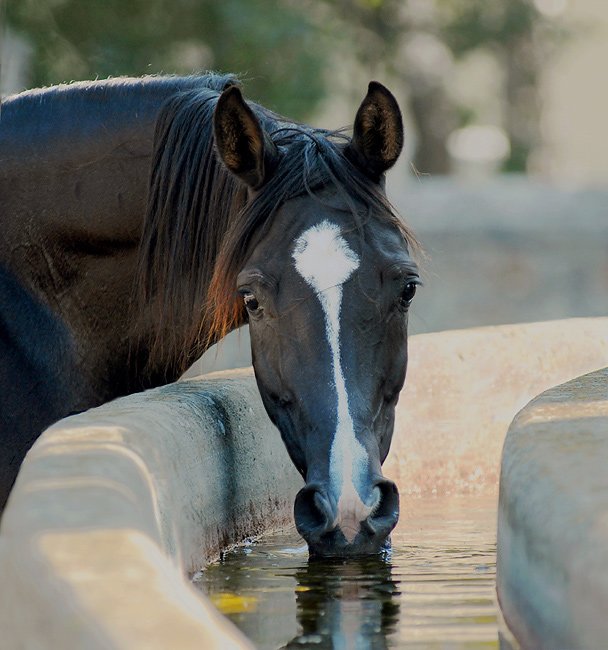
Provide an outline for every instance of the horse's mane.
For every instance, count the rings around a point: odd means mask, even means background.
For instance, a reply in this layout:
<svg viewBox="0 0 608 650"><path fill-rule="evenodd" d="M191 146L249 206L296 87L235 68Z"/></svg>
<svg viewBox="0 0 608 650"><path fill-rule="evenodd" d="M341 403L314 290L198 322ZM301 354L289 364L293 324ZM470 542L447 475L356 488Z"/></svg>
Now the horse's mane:
<svg viewBox="0 0 608 650"><path fill-rule="evenodd" d="M154 323L152 340L148 341L150 364L164 363L180 372L209 346L246 321L244 305L236 290L236 278L252 249L266 234L277 210L286 200L307 194L322 200L318 191L328 186L335 190L353 214L355 226L361 230L372 213L393 223L411 248L418 247L415 238L396 213L378 186L348 160L342 151L351 138L341 131L332 132L293 123L256 104L249 104L280 152L280 161L273 175L251 201L243 184L227 170L216 155L213 138L213 112L221 91L238 81L232 76L208 75L204 88L177 94L164 105L157 120L147 210L140 246L138 279L140 310L144 310ZM362 215L361 206L367 206L367 212Z"/></svg>

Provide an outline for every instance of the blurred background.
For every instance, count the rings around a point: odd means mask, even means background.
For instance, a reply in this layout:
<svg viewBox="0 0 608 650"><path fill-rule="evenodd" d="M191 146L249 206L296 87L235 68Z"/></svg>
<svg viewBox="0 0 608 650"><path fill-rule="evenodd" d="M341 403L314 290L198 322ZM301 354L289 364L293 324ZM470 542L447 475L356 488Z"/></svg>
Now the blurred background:
<svg viewBox="0 0 608 650"><path fill-rule="evenodd" d="M608 118L608 3L604 0L161 0L5 0L0 2L2 21L0 92L4 96L30 87L111 76L168 73L188 74L211 69L241 73L247 96L287 116L328 128L350 125L370 79L378 79L391 88L402 105L407 131L406 151L388 179L388 195L417 234L426 252L422 262L425 284L412 308L410 331L416 333L463 327L606 314L608 310L608 176L606 122ZM204 370L249 363L246 331L205 357Z"/></svg>

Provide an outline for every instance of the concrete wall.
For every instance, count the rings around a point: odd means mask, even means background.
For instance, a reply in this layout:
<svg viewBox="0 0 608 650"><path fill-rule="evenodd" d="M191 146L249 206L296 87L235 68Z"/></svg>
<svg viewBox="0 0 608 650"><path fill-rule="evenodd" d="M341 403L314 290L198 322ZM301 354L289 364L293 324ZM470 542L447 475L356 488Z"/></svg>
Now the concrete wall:
<svg viewBox="0 0 608 650"><path fill-rule="evenodd" d="M608 318L598 319L574 319L542 323L458 330L413 337L410 346L410 361L406 383L398 407L392 448L384 467L385 473L399 484L402 493L417 494L467 493L494 490L498 485L500 457L505 434L514 415L533 397L550 387L576 376L605 366L608 362Z"/></svg>
<svg viewBox="0 0 608 650"><path fill-rule="evenodd" d="M503 453L498 524L497 591L506 622L522 647L539 649L572 648L593 650L605 647L608 639L608 454L608 368L576 379L543 393L520 412L508 431Z"/></svg>
<svg viewBox="0 0 608 650"><path fill-rule="evenodd" d="M45 432L26 457L0 526L0 648L94 649L99 648L194 649L247 647L246 641L182 579L183 572L200 568L226 546L284 522L290 516L294 495L301 482L286 453L277 431L270 425L249 370L230 374L210 381L184 382L122 399L61 421Z"/></svg>
<svg viewBox="0 0 608 650"><path fill-rule="evenodd" d="M247 643L188 583L183 574L200 568L224 546L290 519L293 498L301 483L286 454L278 434L266 417L250 370L179 383L125 398L62 421L45 432L27 455L0 525L0 626L3 644L11 648L175 648L247 648ZM526 401L551 385L608 364L608 319L591 319L430 334L412 338L408 384L399 404L393 448L384 472L398 482L403 493L495 491L500 449L509 420Z"/></svg>
<svg viewBox="0 0 608 650"><path fill-rule="evenodd" d="M447 178L424 179L393 187L390 195L427 250L428 258L423 265L424 286L413 303L410 325L413 334L466 327L608 315L608 248L605 244L607 191L556 187L515 175L501 177L482 184L460 182Z"/></svg>

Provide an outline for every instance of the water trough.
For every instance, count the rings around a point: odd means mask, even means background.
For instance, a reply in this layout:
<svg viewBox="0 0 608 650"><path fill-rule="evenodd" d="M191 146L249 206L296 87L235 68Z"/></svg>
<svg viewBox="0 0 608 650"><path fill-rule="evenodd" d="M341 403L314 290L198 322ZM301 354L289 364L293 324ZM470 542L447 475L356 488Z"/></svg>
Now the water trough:
<svg viewBox="0 0 608 650"><path fill-rule="evenodd" d="M497 592L506 622L523 647L550 650L554 648L600 648L605 646L608 633L608 497L608 368L579 377L545 392L530 403L518 415L508 430L503 453L498 517Z"/></svg>
<svg viewBox="0 0 608 650"><path fill-rule="evenodd" d="M32 448L23 465L0 526L0 629L8 648L246 648L251 644L190 585L186 575L199 569L230 544L281 525L291 518L293 496L302 484L263 409L250 370L240 370L182 382L122 399L64 420L49 428ZM399 403L393 447L384 473L398 483L404 495L482 492L496 490L501 446L513 415L536 395L557 384L608 365L608 319L595 318L455 331L412 337L407 387Z"/></svg>

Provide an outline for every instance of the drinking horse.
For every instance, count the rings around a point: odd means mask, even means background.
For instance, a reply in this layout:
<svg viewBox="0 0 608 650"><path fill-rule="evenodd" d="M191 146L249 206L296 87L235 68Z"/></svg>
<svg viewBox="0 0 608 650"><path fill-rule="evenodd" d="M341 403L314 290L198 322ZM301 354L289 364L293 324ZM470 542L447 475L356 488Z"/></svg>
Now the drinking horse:
<svg viewBox="0 0 608 650"><path fill-rule="evenodd" d="M249 322L255 376L265 408L280 432L292 460L306 482L294 505L296 525L314 555L372 554L382 548L398 519L399 501L396 485L382 476L381 465L388 453L394 425L394 410L406 374L408 310L420 278L410 253L416 241L391 208L384 191L384 172L395 163L403 145L402 117L394 97L383 85L372 81L355 117L352 136L293 123L254 103L245 101L235 77L212 74L204 76L106 80L28 91L3 101L0 121L0 505L5 502L26 451L45 427L61 418L127 394L174 381L205 349L239 326Z"/></svg>

